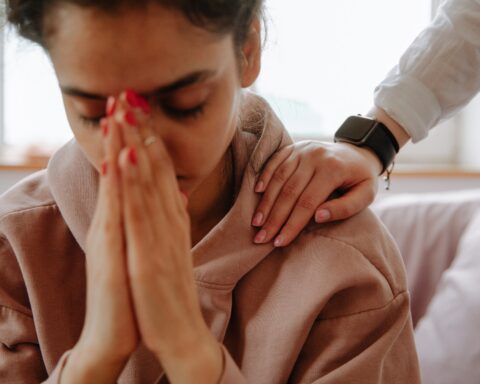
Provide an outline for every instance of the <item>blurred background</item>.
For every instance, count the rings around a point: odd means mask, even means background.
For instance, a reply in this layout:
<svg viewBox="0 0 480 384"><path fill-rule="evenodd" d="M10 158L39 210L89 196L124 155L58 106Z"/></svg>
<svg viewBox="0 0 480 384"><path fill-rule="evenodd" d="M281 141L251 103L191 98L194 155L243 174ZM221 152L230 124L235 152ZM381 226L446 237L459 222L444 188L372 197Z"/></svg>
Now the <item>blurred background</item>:
<svg viewBox="0 0 480 384"><path fill-rule="evenodd" d="M345 0L325 1L303 0L267 0L267 38L264 51L262 73L254 89L269 100L295 139L311 138L330 141L335 131L348 115L365 113L371 108L374 88L379 83L419 32L427 25L436 11L439 0ZM2 59L0 90L0 191L24 174L42 167L52 150L69 140L71 136L63 109L60 93L48 58L40 48L19 38L13 31L7 28L3 32L1 53ZM480 155L474 147L480 135L480 102L477 98L460 114L445 122L431 133L429 138L420 144L408 145L399 158L397 172L410 177L440 177L440 184L428 182L429 188L456 188L460 177L460 185L480 187L478 172L480 165Z"/></svg>

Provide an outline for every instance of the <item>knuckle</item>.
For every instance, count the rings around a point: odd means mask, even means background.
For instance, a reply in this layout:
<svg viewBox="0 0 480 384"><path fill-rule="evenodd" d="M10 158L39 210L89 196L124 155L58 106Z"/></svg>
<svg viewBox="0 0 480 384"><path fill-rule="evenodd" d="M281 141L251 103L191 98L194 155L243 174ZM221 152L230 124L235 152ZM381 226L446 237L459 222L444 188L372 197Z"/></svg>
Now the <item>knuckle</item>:
<svg viewBox="0 0 480 384"><path fill-rule="evenodd" d="M280 195L282 198L289 199L296 199L296 198L298 195L299 194L297 186L294 184L286 184L282 189Z"/></svg>
<svg viewBox="0 0 480 384"><path fill-rule="evenodd" d="M305 196L300 198L297 204L298 207L308 211L312 211L312 212L317 208L317 204L314 202L314 198L311 196Z"/></svg>
<svg viewBox="0 0 480 384"><path fill-rule="evenodd" d="M273 173L272 178L276 181L283 184L284 183L285 183L288 178L288 172L287 167L283 166L281 166Z"/></svg>
<svg viewBox="0 0 480 384"><path fill-rule="evenodd" d="M334 174L338 172L342 167L341 168L341 164L338 160L336 156L330 155L328 155L324 157L323 164L322 164L325 168L334 170L335 171Z"/></svg>

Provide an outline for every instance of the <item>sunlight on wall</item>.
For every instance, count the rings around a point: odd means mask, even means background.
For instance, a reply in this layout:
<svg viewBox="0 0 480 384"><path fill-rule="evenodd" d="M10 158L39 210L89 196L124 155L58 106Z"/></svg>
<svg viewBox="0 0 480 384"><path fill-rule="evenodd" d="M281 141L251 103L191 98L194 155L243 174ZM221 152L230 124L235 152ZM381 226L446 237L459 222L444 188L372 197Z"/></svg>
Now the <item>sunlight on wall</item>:
<svg viewBox="0 0 480 384"><path fill-rule="evenodd" d="M345 118L351 114L366 113L372 105L374 88L397 62L400 56L418 34L429 22L431 15L431 0L338 0L332 1L292 0L274 0L268 2L268 39L263 58L263 71L256 88L276 107L288 129L300 134L332 135Z"/></svg>

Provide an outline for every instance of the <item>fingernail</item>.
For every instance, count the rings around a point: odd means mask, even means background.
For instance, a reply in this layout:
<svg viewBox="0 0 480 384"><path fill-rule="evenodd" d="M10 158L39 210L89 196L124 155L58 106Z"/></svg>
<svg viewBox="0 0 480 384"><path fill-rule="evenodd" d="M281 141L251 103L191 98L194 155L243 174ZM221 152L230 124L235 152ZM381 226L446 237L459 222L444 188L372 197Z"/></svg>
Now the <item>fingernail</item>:
<svg viewBox="0 0 480 384"><path fill-rule="evenodd" d="M274 245L275 247L279 247L283 245L284 238L283 235L279 235L274 241Z"/></svg>
<svg viewBox="0 0 480 384"><path fill-rule="evenodd" d="M252 223L253 226L261 226L262 224L263 218L263 214L260 212L255 215L255 216Z"/></svg>
<svg viewBox="0 0 480 384"><path fill-rule="evenodd" d="M130 148L128 154L128 159L131 164L135 166L137 165L138 161L137 153L135 149L136 148Z"/></svg>
<svg viewBox="0 0 480 384"><path fill-rule="evenodd" d="M331 217L331 213L327 210L323 209L318 211L317 211L315 215L315 220L317 223L321 223L326 221L330 219Z"/></svg>
<svg viewBox="0 0 480 384"><path fill-rule="evenodd" d="M262 229L257 234L254 240L255 243L261 243L265 242L265 241L267 237L267 233L266 231Z"/></svg>
<svg viewBox="0 0 480 384"><path fill-rule="evenodd" d="M146 114L150 113L150 107L146 99L138 94L134 91L130 89L126 90L126 99L130 106L136 108L138 107L142 109Z"/></svg>
<svg viewBox="0 0 480 384"><path fill-rule="evenodd" d="M260 193L258 192L263 192L264 188L264 184L263 181L259 181L256 186L255 188L255 192Z"/></svg>
<svg viewBox="0 0 480 384"><path fill-rule="evenodd" d="M135 127L136 125L137 127L137 120L135 117L135 116L132 111L126 111L124 117L125 121L130 125Z"/></svg>
<svg viewBox="0 0 480 384"><path fill-rule="evenodd" d="M110 96L107 101L106 110L106 112L107 116L111 116L114 114L116 107L116 100L114 97Z"/></svg>
<svg viewBox="0 0 480 384"><path fill-rule="evenodd" d="M101 119L100 123L102 131L103 137L107 137L108 135L109 129L108 125L108 121L105 119Z"/></svg>
<svg viewBox="0 0 480 384"><path fill-rule="evenodd" d="M103 161L101 167L101 172L102 176L106 176L107 175L108 167L107 161Z"/></svg>

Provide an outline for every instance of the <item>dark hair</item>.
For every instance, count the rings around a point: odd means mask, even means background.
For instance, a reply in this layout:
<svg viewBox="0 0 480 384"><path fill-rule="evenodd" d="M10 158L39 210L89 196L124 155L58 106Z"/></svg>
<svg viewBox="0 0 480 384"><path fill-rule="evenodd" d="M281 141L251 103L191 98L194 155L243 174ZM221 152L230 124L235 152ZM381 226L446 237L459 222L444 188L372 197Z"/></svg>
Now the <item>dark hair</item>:
<svg viewBox="0 0 480 384"><path fill-rule="evenodd" d="M250 24L255 17L262 14L264 0L148 0L144 1L134 0L14 0L6 0L6 8L7 20L16 27L20 35L45 47L46 47L44 23L47 13L56 5L64 3L74 4L83 7L90 7L110 12L117 10L123 7L132 7L145 6L150 2L154 2L171 9L176 9L183 13L193 24L219 34L233 33L235 45L241 44L246 38Z"/></svg>

